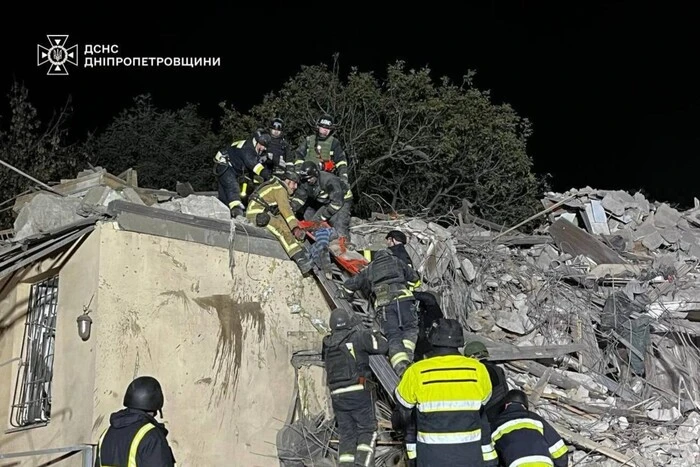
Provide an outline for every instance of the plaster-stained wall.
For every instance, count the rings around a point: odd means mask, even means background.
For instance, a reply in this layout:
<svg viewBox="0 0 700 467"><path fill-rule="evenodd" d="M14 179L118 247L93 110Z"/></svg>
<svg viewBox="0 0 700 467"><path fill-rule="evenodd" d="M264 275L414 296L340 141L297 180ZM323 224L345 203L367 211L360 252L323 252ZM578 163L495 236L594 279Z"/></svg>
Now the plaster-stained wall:
<svg viewBox="0 0 700 467"><path fill-rule="evenodd" d="M236 252L233 277L229 271L229 250L194 243L118 230L106 225L101 231L100 242L99 308L93 315L93 336L97 345L98 364L96 368L92 438L96 439L105 428L110 413L121 408L123 393L132 377L151 374L160 380L165 392L164 417L176 459L181 466L227 465L248 467L278 465L274 440L288 412L294 385L294 372L290 363L291 351L319 346L321 336L306 318L291 311L303 311L327 321L328 308L313 278L302 279L294 262Z"/></svg>
<svg viewBox="0 0 700 467"><path fill-rule="evenodd" d="M97 286L99 273L99 233L94 232L83 240L17 273L0 291L0 376L0 452L5 453L71 446L91 442L91 429L94 417L92 399L94 386L95 338L83 342L78 335L76 319L87 305L93 310L98 306ZM53 371L51 419L47 425L10 432L10 411L19 365L16 359L21 353L29 295L31 285L59 273L56 324L55 353ZM33 466L47 462L48 457L34 457L0 460L0 466L20 465ZM78 455L52 465L66 466L81 465ZM53 455L49 459L56 459L61 455Z"/></svg>

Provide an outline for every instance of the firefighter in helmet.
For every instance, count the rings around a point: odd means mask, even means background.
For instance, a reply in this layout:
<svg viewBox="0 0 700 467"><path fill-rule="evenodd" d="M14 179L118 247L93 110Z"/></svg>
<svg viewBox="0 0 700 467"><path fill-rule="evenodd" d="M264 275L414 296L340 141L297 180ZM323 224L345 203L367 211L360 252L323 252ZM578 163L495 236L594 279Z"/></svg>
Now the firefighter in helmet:
<svg viewBox="0 0 700 467"><path fill-rule="evenodd" d="M348 185L339 178L331 173L319 170L318 163L311 161L304 161L297 171L300 179L300 184L291 201L292 207L296 213L301 215L305 220L325 221L336 230L339 236L346 238L348 244L350 240L350 226L353 195Z"/></svg>
<svg viewBox="0 0 700 467"><path fill-rule="evenodd" d="M270 135L260 130L256 130L250 138L246 140L235 141L227 148L218 151L214 158L215 165L214 170L218 184L218 197L229 209L233 218L244 215L245 204L241 198L247 196L247 180L251 180L256 177L260 177L264 181L269 180L272 174L259 160L266 148L270 145L271 139Z"/></svg>
<svg viewBox="0 0 700 467"><path fill-rule="evenodd" d="M99 439L95 467L108 466L136 465L141 466L156 466L171 467L175 465L175 460L171 449L166 438L168 431L163 424L155 419L156 414L160 412L161 418L164 398L160 383L154 378L150 376L142 376L133 380L129 385L126 391L123 402L125 408L111 414L109 427L105 430Z"/></svg>
<svg viewBox="0 0 700 467"><path fill-rule="evenodd" d="M369 363L369 354L386 354L388 350L388 343L382 336L362 327L361 322L355 313L341 308L336 308L331 313L329 321L331 333L323 339L322 355L339 435L339 462L340 466L373 465L373 457L377 436L377 422L371 390L367 384L367 379L371 374Z"/></svg>
<svg viewBox="0 0 700 467"><path fill-rule="evenodd" d="M348 164L346 155L339 140L332 134L336 127L331 116L326 114L319 117L316 123L316 133L305 137L296 151L296 156L295 165L298 169L305 161L313 161L319 164L322 170L336 175L347 184L349 184L348 171Z"/></svg>
<svg viewBox="0 0 700 467"><path fill-rule="evenodd" d="M294 161L292 160L291 149L284 136L284 122L281 118L277 117L270 122L269 131L271 138L270 143L263 154L263 165L275 175L280 176L286 172L294 170Z"/></svg>

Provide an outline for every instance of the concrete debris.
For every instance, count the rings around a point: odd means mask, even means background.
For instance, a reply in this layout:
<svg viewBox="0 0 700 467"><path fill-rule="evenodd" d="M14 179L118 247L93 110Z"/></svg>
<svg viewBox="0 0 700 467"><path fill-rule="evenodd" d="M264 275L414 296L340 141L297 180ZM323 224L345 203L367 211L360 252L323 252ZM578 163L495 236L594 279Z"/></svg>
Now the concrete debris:
<svg viewBox="0 0 700 467"><path fill-rule="evenodd" d="M215 197L196 195L192 194L184 198L180 198L156 205L157 207L186 214L202 217L212 218L225 221L229 221L231 217L229 209Z"/></svg>
<svg viewBox="0 0 700 467"><path fill-rule="evenodd" d="M14 222L14 240L19 241L31 236L47 232L72 223L83 218L77 214L81 204L81 199L73 197L63 197L49 193L40 193L33 198L20 212Z"/></svg>
<svg viewBox="0 0 700 467"><path fill-rule="evenodd" d="M424 220L401 217L370 222L353 219L351 230L357 249L383 249L385 234L392 229L401 229L408 237L407 250L420 270L425 288L439 294L445 315L460 319L467 333L485 342L494 355L511 356L498 361L506 371L511 388L520 388L531 394L546 375L535 410L571 434L568 444L573 446L576 466L624 465L698 465L700 461L700 351L697 346L700 337L700 205L683 213L667 204L648 201L643 194L587 188L560 193L547 193L541 203L546 209L565 199L535 231L536 235L489 230L487 221L463 220L449 227ZM565 355L529 360L533 356L518 356L517 348L564 348L577 345L581 346Z"/></svg>
<svg viewBox="0 0 700 467"><path fill-rule="evenodd" d="M79 172L76 179L65 179L51 188L64 196L48 192L35 192L17 198L14 208L17 214L14 224L12 241L20 241L32 236L62 227L90 216L108 215L108 206L112 201L121 200L140 205L147 205L194 216L230 221L230 213L227 207L214 196L208 196L201 194L191 194L181 199L177 193L161 190L146 189L128 185L126 181L112 175L100 167ZM126 174L131 174L130 179L135 180L135 171L130 169ZM250 224L245 218L241 218L240 222Z"/></svg>
<svg viewBox="0 0 700 467"><path fill-rule="evenodd" d="M408 237L407 249L421 276L424 290L436 292L446 316L458 319L470 336L482 340L492 352L493 359L505 368L510 388L521 388L533 396L533 409L556 425L573 451L574 464L581 466L625 465L629 466L700 465L700 351L697 346L700 334L700 203L684 213L665 203L650 202L641 193L586 188L560 193L547 193L542 201L546 222L527 235L466 214L457 216L458 222L450 226L415 218L395 217L369 222L353 218L351 229L356 250L384 248L387 231L400 228ZM229 210L213 196L201 196L180 185L178 192L140 188L133 170L116 177L99 168L81 172L76 179L64 180L53 188L64 196L34 191L15 200L14 240L20 240L106 212L110 203L116 199L229 222ZM288 456L296 457L297 435L289 430ZM319 423L303 429L317 433ZM511 225L517 226L521 219L513 219Z"/></svg>

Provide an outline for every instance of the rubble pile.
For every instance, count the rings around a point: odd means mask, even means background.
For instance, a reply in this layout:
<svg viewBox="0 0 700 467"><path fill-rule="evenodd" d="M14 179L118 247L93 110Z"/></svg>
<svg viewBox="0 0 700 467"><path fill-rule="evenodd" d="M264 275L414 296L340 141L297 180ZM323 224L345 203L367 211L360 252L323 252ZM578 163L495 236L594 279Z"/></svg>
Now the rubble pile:
<svg viewBox="0 0 700 467"><path fill-rule="evenodd" d="M532 408L550 421L571 447L575 465L679 466L700 465L700 351L697 347L700 324L700 203L683 213L664 203L649 202L642 194L587 188L560 193L546 193L542 203L545 210L527 222L541 222L532 235L499 226L470 214L466 202L449 227L415 218L368 221L352 219L352 242L358 250L384 248L386 232L399 228L410 238L406 247L424 282L422 289L436 292L446 315L460 320L470 338L482 340L489 350L491 360L504 366L511 387L528 392ZM98 166L54 187L54 193L35 192L17 198L13 241L20 241L90 218L108 216L110 202L120 200L200 217L229 221L228 209L209 194L139 188L133 170L115 177ZM306 450L323 458L329 429L319 418L307 426L295 426L288 434L290 447L298 446L311 433L318 441ZM397 450L393 440L381 448L388 459ZM379 421L390 427L387 413Z"/></svg>
<svg viewBox="0 0 700 467"><path fill-rule="evenodd" d="M385 233L397 227L409 236L407 248L422 275L425 289L437 292L446 315L460 320L471 338L482 340L490 350L492 360L504 365L511 387L526 390L536 411L553 423L574 450L575 465L700 465L700 390L700 352L697 345L700 328L700 206L681 213L667 204L649 202L641 193L587 189L545 194L541 224L533 235L493 228L493 224L464 212L458 216L460 221L448 228L418 219L401 218L371 222L353 220L352 235L358 249L383 247Z"/></svg>

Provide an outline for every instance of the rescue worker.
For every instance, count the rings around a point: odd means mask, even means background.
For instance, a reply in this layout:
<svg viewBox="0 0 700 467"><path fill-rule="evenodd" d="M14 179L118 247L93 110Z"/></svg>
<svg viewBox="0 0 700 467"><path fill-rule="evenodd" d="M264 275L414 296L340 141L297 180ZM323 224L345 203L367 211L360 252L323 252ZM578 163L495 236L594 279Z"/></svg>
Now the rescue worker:
<svg viewBox="0 0 700 467"><path fill-rule="evenodd" d="M492 397L484 408L489 421L492 425L504 407L506 393L508 392L508 385L504 371L500 366L488 361L489 355L488 349L481 341L475 340L471 340L464 345L463 352L465 356L479 360L487 369L490 379L492 387Z"/></svg>
<svg viewBox="0 0 700 467"><path fill-rule="evenodd" d="M271 120L269 131L271 136L271 140L264 154L264 158L263 165L275 175L280 176L285 172L294 170L294 163L292 159L290 147L283 135L283 131L284 121L278 117Z"/></svg>
<svg viewBox="0 0 700 467"><path fill-rule="evenodd" d="M537 414L528 410L528 400L526 394L520 390L511 390L505 396L505 408L495 421L492 437L501 465L507 466L516 465L521 466L544 467L549 466L568 467L568 449L561 437L549 423Z"/></svg>
<svg viewBox="0 0 700 467"><path fill-rule="evenodd" d="M296 157L295 164L298 168L302 165L304 161L312 161L320 165L321 169L326 172L333 173L349 185L347 158L339 140L331 134L335 127L331 115L321 115L317 121L317 130L315 134L304 138L295 153Z"/></svg>
<svg viewBox="0 0 700 467"><path fill-rule="evenodd" d="M320 171L316 162L306 161L297 169L300 179L300 185L292 199L292 208L306 220L317 221L325 221L336 230L339 236L344 238L343 242L350 243L350 226L353 195L347 184L331 173Z"/></svg>
<svg viewBox="0 0 700 467"><path fill-rule="evenodd" d="M358 290L369 290L374 300L373 305L375 312L379 314L382 333L388 338L390 362L397 375L401 376L413 359L418 330L417 325L416 304L413 294L408 288L408 284L415 284L419 279L418 274L399 259L389 249L377 251L373 260L357 274L347 279L339 289L339 295L344 298L349 298Z"/></svg>
<svg viewBox="0 0 700 467"><path fill-rule="evenodd" d="M431 330L429 336L433 349L427 358L411 365L403 375L395 391L398 410L401 414L400 420L410 423L412 409L416 409L416 421L417 431L415 451L417 467L472 466L495 465L496 455L488 436L484 436L486 441L482 443L482 430L490 431L480 412L491 396L491 385L486 367L478 361L460 354L459 349L464 343L462 327L457 320L441 318ZM407 449L413 448L407 442Z"/></svg>
<svg viewBox="0 0 700 467"><path fill-rule="evenodd" d="M313 263L302 243L307 232L300 228L290 204L290 198L297 188L299 179L298 175L293 172L286 172L280 177L274 177L260 186L250 197L246 212L246 218L258 227L264 227L268 230L277 238L287 254L298 266L303 274L307 274L313 267Z"/></svg>
<svg viewBox="0 0 700 467"><path fill-rule="evenodd" d="M162 418L162 409L164 402L164 397L160 384L155 378L148 376L142 376L133 380L128 386L123 401L125 408L111 414L110 419L110 426L104 431L99 440L97 453L95 461L95 467L111 466L128 466L139 467L156 466L169 467L175 465L175 460L171 449L166 439L168 432L164 425L154 418L159 411Z"/></svg>
<svg viewBox="0 0 700 467"><path fill-rule="evenodd" d="M232 146L217 152L214 158L215 164L214 172L217 178L218 186L218 197L230 210L232 218L243 216L245 206L240 197L247 195L247 187L240 188L247 176L250 180L255 176L259 176L265 181L269 180L272 173L259 162L259 157L270 144L271 140L270 135L257 129L249 139L232 142Z"/></svg>
<svg viewBox="0 0 700 467"><path fill-rule="evenodd" d="M356 315L340 308L335 308L331 313L329 321L331 333L323 338L322 357L325 364L326 375L339 434L339 465L344 466L372 466L377 435L377 422L372 394L366 383L370 375L369 354L387 354L388 343L382 336L357 326L361 322Z"/></svg>
<svg viewBox="0 0 700 467"><path fill-rule="evenodd" d="M436 296L430 292L413 290L421 285L420 280L411 290L419 305L418 314L418 327L419 331L415 351L415 360L417 361L423 358L429 352L431 348L427 338L428 331L436 321L444 316ZM387 248L392 251L395 256L405 262L413 269L415 269L411 258L405 247L407 243L407 238L405 234L398 230L391 230L385 237ZM375 253L370 250L366 250L362 253L369 262Z"/></svg>

